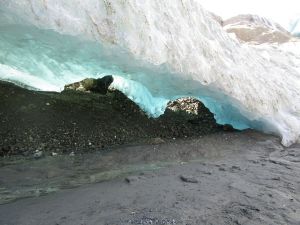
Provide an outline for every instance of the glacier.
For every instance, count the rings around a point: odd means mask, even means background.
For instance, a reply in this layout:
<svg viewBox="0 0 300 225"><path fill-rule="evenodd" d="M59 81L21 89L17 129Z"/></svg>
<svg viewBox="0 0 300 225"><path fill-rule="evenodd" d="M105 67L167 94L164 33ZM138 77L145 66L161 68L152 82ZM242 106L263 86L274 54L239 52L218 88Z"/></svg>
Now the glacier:
<svg viewBox="0 0 300 225"><path fill-rule="evenodd" d="M253 46L244 44L225 32L218 22L213 19L211 15L201 7L200 0L167 0L163 1L117 0L0 0L0 79L24 85L29 88L50 91L61 91L64 85L89 77L97 78L110 74L114 76L113 86L123 92L151 116L157 117L163 114L168 101L187 96L198 98L213 112L218 123L223 124L230 124L239 129L251 128L281 136L283 145L288 146L300 140L300 42L296 40L283 44L278 44Z"/></svg>
<svg viewBox="0 0 300 225"><path fill-rule="evenodd" d="M289 31L295 36L296 36L300 37L300 14L298 15L297 15L293 18L292 18L290 22Z"/></svg>

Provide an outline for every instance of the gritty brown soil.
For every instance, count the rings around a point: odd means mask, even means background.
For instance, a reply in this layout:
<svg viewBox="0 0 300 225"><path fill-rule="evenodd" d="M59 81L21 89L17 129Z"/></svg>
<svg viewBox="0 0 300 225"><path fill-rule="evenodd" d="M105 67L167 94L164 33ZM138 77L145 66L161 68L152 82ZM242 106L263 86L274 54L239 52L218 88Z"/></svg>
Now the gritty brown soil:
<svg viewBox="0 0 300 225"><path fill-rule="evenodd" d="M0 156L21 155L30 156L37 151L43 152L43 154L62 153L68 153L72 152L77 153L98 151L109 146L122 145L132 143L142 143L163 142L175 138L198 137L202 135L221 131L223 128L217 125L211 113L200 103L196 114L191 114L184 110L178 110L174 111L167 109L164 115L156 119L151 119L135 104L119 91L110 91L105 95L72 91L66 91L58 93L30 91L6 82L0 82ZM177 105L173 102L172 107Z"/></svg>

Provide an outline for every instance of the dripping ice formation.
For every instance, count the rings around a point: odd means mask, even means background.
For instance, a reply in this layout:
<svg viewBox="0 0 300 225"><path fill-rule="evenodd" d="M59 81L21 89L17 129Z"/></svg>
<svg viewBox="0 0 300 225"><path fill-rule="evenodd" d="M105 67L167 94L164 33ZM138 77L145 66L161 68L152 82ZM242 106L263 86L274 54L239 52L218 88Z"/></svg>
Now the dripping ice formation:
<svg viewBox="0 0 300 225"><path fill-rule="evenodd" d="M137 103L150 115L156 117L162 114L168 101L184 96L192 96L198 98L214 113L218 123L230 124L239 129L252 128L282 136L282 144L289 145L300 140L300 45L297 41L279 45L270 45L252 46L240 43L225 32L222 28L201 6L197 0L153 0L149 1L135 0L50 0L46 1L32 0L1 0L0 5L0 79L21 83L37 89L59 91L65 84L88 77L99 77L112 73L115 77L114 86L122 91Z"/></svg>

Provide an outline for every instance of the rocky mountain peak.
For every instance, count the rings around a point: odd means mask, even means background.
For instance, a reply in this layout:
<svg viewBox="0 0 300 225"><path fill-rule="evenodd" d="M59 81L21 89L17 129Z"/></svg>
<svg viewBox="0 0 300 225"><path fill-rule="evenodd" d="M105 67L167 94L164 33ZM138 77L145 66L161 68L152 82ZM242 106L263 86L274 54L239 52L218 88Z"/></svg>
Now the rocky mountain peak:
<svg viewBox="0 0 300 225"><path fill-rule="evenodd" d="M234 33L238 39L244 42L248 42L252 44L275 43L284 43L290 41L293 36L279 24L268 19L257 15L245 14L247 15L239 15L228 19L223 22L224 29L229 33Z"/></svg>

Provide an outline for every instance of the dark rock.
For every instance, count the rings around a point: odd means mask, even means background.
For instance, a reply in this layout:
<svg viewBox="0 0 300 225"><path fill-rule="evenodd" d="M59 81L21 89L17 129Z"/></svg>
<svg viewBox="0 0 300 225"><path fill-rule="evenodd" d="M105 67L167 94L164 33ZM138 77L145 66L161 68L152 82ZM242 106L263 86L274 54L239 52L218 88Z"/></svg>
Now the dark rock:
<svg viewBox="0 0 300 225"><path fill-rule="evenodd" d="M65 90L73 90L78 91L89 92L98 93L103 95L107 94L108 89L111 84L113 81L113 77L110 75L109 75L102 78L97 79L89 78L83 80L79 82L76 82L72 84L69 84L65 86Z"/></svg>
<svg viewBox="0 0 300 225"><path fill-rule="evenodd" d="M239 170L240 172L241 168L238 166L232 166L231 169L234 170Z"/></svg>
<svg viewBox="0 0 300 225"><path fill-rule="evenodd" d="M233 126L229 124L225 124L224 126L223 124L223 130L226 131L234 131L236 130L232 127Z"/></svg>
<svg viewBox="0 0 300 225"><path fill-rule="evenodd" d="M203 174L210 175L212 175L212 172L207 171L203 171Z"/></svg>
<svg viewBox="0 0 300 225"><path fill-rule="evenodd" d="M100 79L97 79L95 83L97 84L90 89L92 92L99 93L105 95L107 92L109 87L113 81L113 77L111 75L107 76L106 76Z"/></svg>
<svg viewBox="0 0 300 225"><path fill-rule="evenodd" d="M271 179L271 180L278 181L282 180L281 179L280 177L274 177L272 178Z"/></svg>
<svg viewBox="0 0 300 225"><path fill-rule="evenodd" d="M44 157L43 156L43 151L41 151L37 150L33 155L34 158L37 159Z"/></svg>
<svg viewBox="0 0 300 225"><path fill-rule="evenodd" d="M219 167L219 171L225 171L227 170L223 167Z"/></svg>
<svg viewBox="0 0 300 225"><path fill-rule="evenodd" d="M139 180L139 178L135 176L128 176L130 177L126 177L125 180L127 183L131 183L135 182Z"/></svg>
<svg viewBox="0 0 300 225"><path fill-rule="evenodd" d="M184 175L180 175L180 179L184 182L189 183L199 183L199 182L196 178L189 176Z"/></svg>

